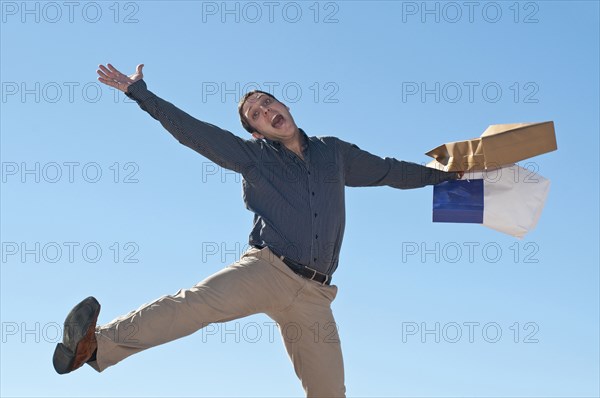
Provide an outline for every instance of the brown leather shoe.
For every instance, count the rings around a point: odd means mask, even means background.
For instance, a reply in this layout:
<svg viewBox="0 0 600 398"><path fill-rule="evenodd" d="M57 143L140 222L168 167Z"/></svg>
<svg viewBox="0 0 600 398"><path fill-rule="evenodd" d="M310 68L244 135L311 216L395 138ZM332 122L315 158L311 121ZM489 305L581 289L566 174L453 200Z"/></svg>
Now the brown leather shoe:
<svg viewBox="0 0 600 398"><path fill-rule="evenodd" d="M63 342L57 344L53 358L53 365L58 374L65 374L77 369L87 362L93 355L97 347L95 335L96 322L100 311L100 303L93 297L88 297L74 307L68 315L64 323Z"/></svg>

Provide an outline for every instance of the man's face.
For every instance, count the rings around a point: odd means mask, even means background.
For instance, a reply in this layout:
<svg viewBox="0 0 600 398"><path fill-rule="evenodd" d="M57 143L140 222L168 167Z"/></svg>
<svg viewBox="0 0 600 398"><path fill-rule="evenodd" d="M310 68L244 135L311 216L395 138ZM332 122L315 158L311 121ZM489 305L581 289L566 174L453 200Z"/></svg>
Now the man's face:
<svg viewBox="0 0 600 398"><path fill-rule="evenodd" d="M243 105L242 112L250 125L255 131L252 135L257 139L266 138L273 140L280 141L292 138L297 131L297 127L289 111L289 108L282 103L267 95L262 93L256 93L247 98Z"/></svg>

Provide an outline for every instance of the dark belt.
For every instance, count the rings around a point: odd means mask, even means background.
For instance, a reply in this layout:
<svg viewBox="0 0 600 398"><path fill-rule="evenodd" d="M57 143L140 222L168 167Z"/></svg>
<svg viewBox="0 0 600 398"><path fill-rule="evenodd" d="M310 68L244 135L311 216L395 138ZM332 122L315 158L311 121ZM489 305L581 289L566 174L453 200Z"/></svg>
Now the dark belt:
<svg viewBox="0 0 600 398"><path fill-rule="evenodd" d="M329 275L322 273L309 267L299 263L291 259L281 255L269 247L269 249L273 254L279 258L294 272L299 275L303 277L317 282L323 285L330 285L331 279ZM267 246L255 245L251 245L256 248L261 249Z"/></svg>

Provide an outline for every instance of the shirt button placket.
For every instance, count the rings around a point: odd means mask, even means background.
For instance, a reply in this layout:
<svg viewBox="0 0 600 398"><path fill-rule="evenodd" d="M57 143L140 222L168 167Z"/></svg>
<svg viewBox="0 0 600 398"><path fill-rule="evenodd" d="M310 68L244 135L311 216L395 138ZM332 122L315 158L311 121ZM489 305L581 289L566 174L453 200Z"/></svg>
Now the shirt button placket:
<svg viewBox="0 0 600 398"><path fill-rule="evenodd" d="M312 212L316 215L314 198L315 197L313 176L309 168L308 169L309 165L307 163L307 169L308 191L310 192L309 199L310 207ZM315 221L316 216L311 220L311 225L312 233L315 239L311 245L311 251L313 262L316 263L317 259L316 255L318 244L317 240L318 236L316 232Z"/></svg>

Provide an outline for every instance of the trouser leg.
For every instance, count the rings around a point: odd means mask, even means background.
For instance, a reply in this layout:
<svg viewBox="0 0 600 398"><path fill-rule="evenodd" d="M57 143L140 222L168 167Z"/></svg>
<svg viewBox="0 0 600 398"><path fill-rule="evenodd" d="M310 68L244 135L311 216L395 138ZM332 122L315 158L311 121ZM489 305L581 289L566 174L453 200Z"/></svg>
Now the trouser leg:
<svg viewBox="0 0 600 398"><path fill-rule="evenodd" d="M267 314L277 322L281 333L283 341L296 373L301 381L307 397L345 397L344 370L341 346L337 326L331 308L331 303L335 298L337 291L337 286L322 286L312 281L304 280L302 288L293 303L283 311ZM300 278L292 273L291 277Z"/></svg>
<svg viewBox="0 0 600 398"><path fill-rule="evenodd" d="M88 363L97 371L101 371L138 352L189 335L211 323L228 321L257 313L273 310L276 305L285 305L286 300L293 298L294 292L286 291L277 280L278 274L274 272L273 265L256 255L257 250L252 249L243 255L241 259L199 283L191 288L179 290L176 294L164 296L104 325L97 327L96 334L98 346L96 361Z"/></svg>

